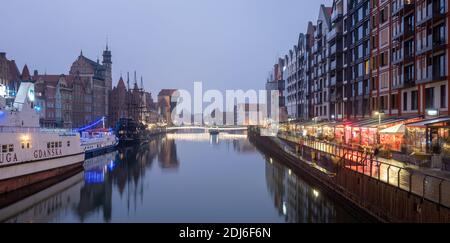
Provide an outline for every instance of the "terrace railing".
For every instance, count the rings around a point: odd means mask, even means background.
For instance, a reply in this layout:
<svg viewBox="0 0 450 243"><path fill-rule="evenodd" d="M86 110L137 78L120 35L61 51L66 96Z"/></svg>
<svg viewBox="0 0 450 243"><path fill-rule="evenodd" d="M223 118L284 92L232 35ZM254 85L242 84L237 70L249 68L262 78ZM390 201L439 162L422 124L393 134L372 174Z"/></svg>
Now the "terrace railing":
<svg viewBox="0 0 450 243"><path fill-rule="evenodd" d="M284 134L279 134L279 138L303 146L340 158L339 167L348 169L360 174L367 176L418 196L446 207L450 207L450 179L427 174L422 171L411 168L407 168L395 163L391 163L387 160L384 160L375 156L372 151L365 151L348 146L335 144L311 138L306 138Z"/></svg>

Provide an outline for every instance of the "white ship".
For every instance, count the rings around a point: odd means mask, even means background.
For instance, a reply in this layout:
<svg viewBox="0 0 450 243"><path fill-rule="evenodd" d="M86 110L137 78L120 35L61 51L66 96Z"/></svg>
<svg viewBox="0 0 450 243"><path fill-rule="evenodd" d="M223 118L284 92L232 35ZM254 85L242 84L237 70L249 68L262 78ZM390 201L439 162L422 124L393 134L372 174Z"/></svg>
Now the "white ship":
<svg viewBox="0 0 450 243"><path fill-rule="evenodd" d="M0 194L16 190L20 188L62 175L68 172L82 169L82 165L85 158L85 154L80 142L80 135L75 132L65 130L47 129L41 129L39 123L39 108L34 105L35 99L34 84L30 82L22 82L16 97L9 102L4 86L0 88Z"/></svg>
<svg viewBox="0 0 450 243"><path fill-rule="evenodd" d="M119 142L117 138L113 132L107 129L99 129L83 132L81 136L81 145L86 153L86 157L91 158L103 154L114 151L116 148Z"/></svg>

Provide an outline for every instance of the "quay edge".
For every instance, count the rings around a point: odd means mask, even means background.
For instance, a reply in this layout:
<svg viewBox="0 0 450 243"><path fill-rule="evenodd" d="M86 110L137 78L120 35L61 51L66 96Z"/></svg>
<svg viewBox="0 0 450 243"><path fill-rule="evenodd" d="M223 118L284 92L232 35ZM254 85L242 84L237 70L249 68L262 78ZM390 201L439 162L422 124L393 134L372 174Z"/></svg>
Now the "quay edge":
<svg viewBox="0 0 450 243"><path fill-rule="evenodd" d="M335 195L347 202L355 209L364 212L380 222L405 223L446 223L450 222L450 209L448 208L423 198L361 174L358 174L353 171L343 168L337 171L336 175L332 177L312 167L308 164L283 151L276 142L269 137L260 136L256 131L249 130L249 140L259 148L271 155L281 159L281 162L285 163L304 173L313 180L319 183L331 195Z"/></svg>

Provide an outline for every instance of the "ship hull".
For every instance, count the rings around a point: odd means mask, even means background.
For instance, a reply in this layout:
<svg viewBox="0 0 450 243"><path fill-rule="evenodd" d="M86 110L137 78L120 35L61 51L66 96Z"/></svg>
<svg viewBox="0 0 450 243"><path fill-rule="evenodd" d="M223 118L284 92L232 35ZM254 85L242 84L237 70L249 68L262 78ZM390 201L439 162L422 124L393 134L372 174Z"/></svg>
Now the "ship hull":
<svg viewBox="0 0 450 243"><path fill-rule="evenodd" d="M118 145L116 143L115 145L111 145L109 146L96 149L88 151L86 151L86 156L85 154L86 159L89 159L95 157L112 152L114 152L117 148Z"/></svg>
<svg viewBox="0 0 450 243"><path fill-rule="evenodd" d="M53 178L59 177L74 171L80 171L84 168L82 167L85 157L85 153L80 153L78 154L37 161L27 162L8 166L0 167L0 194L8 193Z"/></svg>

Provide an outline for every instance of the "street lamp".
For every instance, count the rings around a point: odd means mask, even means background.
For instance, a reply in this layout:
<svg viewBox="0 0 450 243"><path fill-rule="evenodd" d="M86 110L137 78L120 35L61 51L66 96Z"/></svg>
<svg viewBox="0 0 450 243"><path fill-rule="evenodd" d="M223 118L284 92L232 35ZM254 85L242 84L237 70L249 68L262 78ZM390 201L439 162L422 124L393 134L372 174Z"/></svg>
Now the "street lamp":
<svg viewBox="0 0 450 243"><path fill-rule="evenodd" d="M375 111L374 114L374 116L378 117L379 121L380 126L381 124L381 117L385 115L385 113L380 111Z"/></svg>

